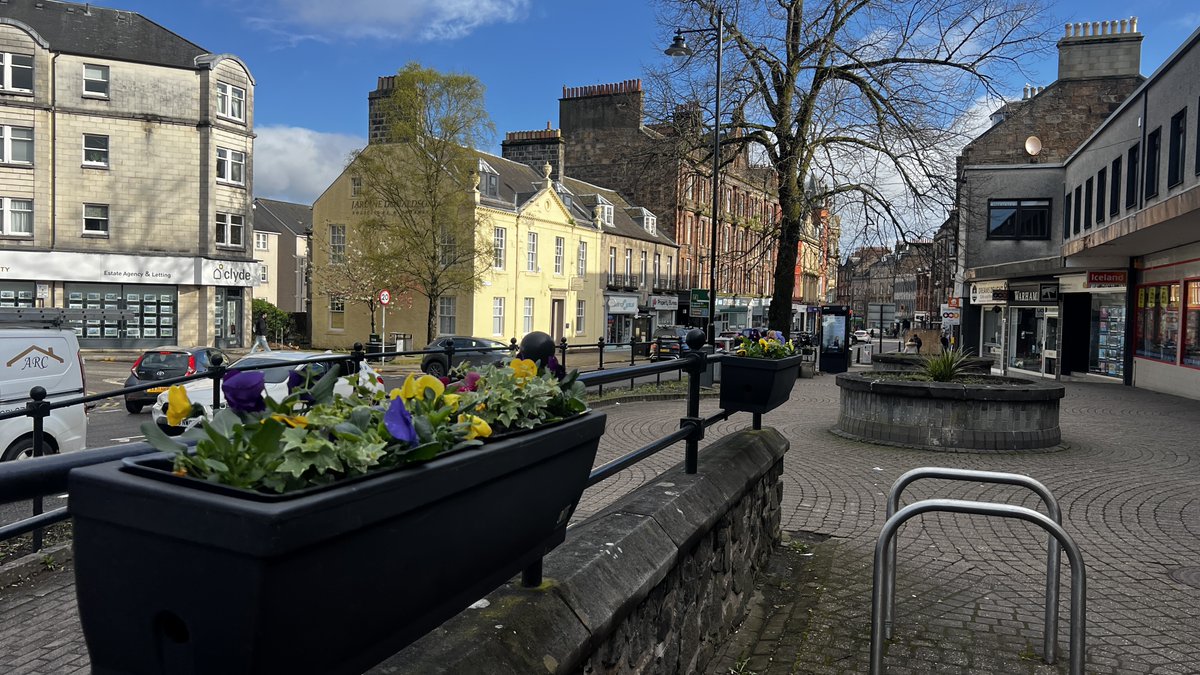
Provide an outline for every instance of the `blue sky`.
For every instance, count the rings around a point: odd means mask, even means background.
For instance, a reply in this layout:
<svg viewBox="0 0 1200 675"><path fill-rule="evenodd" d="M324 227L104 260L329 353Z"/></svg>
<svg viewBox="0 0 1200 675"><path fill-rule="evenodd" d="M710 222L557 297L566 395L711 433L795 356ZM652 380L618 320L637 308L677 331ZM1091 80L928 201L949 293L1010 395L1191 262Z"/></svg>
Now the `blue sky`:
<svg viewBox="0 0 1200 675"><path fill-rule="evenodd" d="M366 143L367 95L380 75L391 74L411 60L440 70L472 73L486 85L486 104L497 130L495 153L504 132L557 126L558 101L562 87L642 78L643 68L660 61L671 31L658 25L652 4L643 0L252 0L102 0L94 4L135 11L211 51L234 53L245 61L256 78L256 127L255 174L256 196L310 203L343 168L348 153ZM1151 0L1133 3L1104 0L1053 2L1060 36L1062 23L1139 17L1139 30L1144 34L1142 72L1148 76L1200 23L1200 9L1194 2ZM1041 86L1054 80L1057 60L1052 53L1032 67ZM1019 98L1024 81L1013 81L1010 96Z"/></svg>

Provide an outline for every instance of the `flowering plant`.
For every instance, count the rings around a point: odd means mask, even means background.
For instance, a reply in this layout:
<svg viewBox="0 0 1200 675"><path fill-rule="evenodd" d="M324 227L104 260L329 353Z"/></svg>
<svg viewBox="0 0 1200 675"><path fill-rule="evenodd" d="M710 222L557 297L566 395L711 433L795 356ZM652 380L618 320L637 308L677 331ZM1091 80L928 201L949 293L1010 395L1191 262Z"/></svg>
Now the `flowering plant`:
<svg viewBox="0 0 1200 675"><path fill-rule="evenodd" d="M791 340L784 342L778 332L768 331L767 336L756 339L749 337L742 337L735 348L735 355L745 357L767 359L780 359L794 356L797 352L795 346Z"/></svg>
<svg viewBox="0 0 1200 675"><path fill-rule="evenodd" d="M288 395L280 402L264 396L264 375L257 371L229 371L222 382L227 406L174 440L150 421L141 427L148 440L160 450L174 453L172 472L244 489L281 493L324 484L414 462L428 461L438 455L480 445L494 433L534 428L584 411L583 390L575 372L561 380L532 360L514 359L508 365L464 372L460 381L448 383L429 375L409 375L402 386L389 392L351 380L351 394L334 393L338 372L336 365L315 383L303 382L299 373L292 372ZM169 389L168 422L174 426L204 411L190 402L182 385ZM180 442L195 439L194 451Z"/></svg>

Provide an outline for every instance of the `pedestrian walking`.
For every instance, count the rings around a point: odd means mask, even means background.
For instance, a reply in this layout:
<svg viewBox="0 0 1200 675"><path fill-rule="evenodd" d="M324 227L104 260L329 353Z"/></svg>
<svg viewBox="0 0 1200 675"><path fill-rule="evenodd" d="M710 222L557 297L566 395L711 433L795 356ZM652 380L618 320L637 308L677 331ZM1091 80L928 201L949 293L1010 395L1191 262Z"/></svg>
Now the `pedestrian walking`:
<svg viewBox="0 0 1200 675"><path fill-rule="evenodd" d="M913 333L910 338L910 342L915 345L915 349L917 354L921 354L922 341L917 333Z"/></svg>
<svg viewBox="0 0 1200 675"><path fill-rule="evenodd" d="M272 351L267 340L268 327L267 318L267 314L264 310L255 319L253 323L254 343L251 348L250 353L255 353L260 347L264 351Z"/></svg>
<svg viewBox="0 0 1200 675"><path fill-rule="evenodd" d="M950 341L949 337L946 333L942 333L940 339L941 344L943 353L950 350Z"/></svg>

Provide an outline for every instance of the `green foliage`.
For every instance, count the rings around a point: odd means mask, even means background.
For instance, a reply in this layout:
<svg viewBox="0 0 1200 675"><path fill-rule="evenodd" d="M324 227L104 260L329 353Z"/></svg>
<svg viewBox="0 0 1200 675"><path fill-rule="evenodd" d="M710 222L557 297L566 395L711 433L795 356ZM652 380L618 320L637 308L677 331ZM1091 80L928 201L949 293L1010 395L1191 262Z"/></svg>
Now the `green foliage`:
<svg viewBox="0 0 1200 675"><path fill-rule="evenodd" d="M773 338L761 338L756 340L743 336L735 349L735 355L752 358L779 359L790 357L797 353L795 346L792 341L783 342Z"/></svg>
<svg viewBox="0 0 1200 675"><path fill-rule="evenodd" d="M970 355L969 351L955 350L948 350L936 355L923 357L923 373L931 380L937 382L947 382L952 381L961 376L965 372Z"/></svg>
<svg viewBox="0 0 1200 675"><path fill-rule="evenodd" d="M572 371L561 383L554 374L536 366L532 361L515 359L507 366L484 365L476 370L480 377L476 391L464 394L463 409L482 418L498 431L509 431L532 428L564 419L586 410L585 387L577 381L578 371Z"/></svg>
<svg viewBox="0 0 1200 675"><path fill-rule="evenodd" d="M267 322L270 336L282 335L286 338L293 332L293 324L291 315L264 299L256 298L252 302L252 315L255 319L263 312L267 312Z"/></svg>
<svg viewBox="0 0 1200 675"><path fill-rule="evenodd" d="M583 386L574 372L561 381L529 360L514 359L508 366L489 366L449 386L431 376L410 375L402 387L385 394L379 386L363 384L356 375L345 379L353 387L349 395L334 393L339 374L336 366L316 382L296 387L281 402L265 397L265 410L256 413L225 408L185 433L182 439L169 438L153 421L141 426L147 440L161 450L173 453L174 473L248 490L282 493L324 484L414 462L427 461L439 455L482 444L494 431L530 429L586 411ZM188 402L182 387L171 396L182 396L191 417L204 415L203 407ZM192 451L181 440L196 440Z"/></svg>

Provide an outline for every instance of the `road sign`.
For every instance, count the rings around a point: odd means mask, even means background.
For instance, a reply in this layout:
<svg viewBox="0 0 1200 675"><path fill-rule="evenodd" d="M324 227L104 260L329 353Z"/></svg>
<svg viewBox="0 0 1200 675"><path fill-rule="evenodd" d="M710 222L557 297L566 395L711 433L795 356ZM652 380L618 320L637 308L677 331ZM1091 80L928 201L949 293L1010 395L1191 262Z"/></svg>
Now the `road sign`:
<svg viewBox="0 0 1200 675"><path fill-rule="evenodd" d="M391 298L390 290L384 289L380 291L378 296L380 304L386 306L390 304Z"/></svg>

